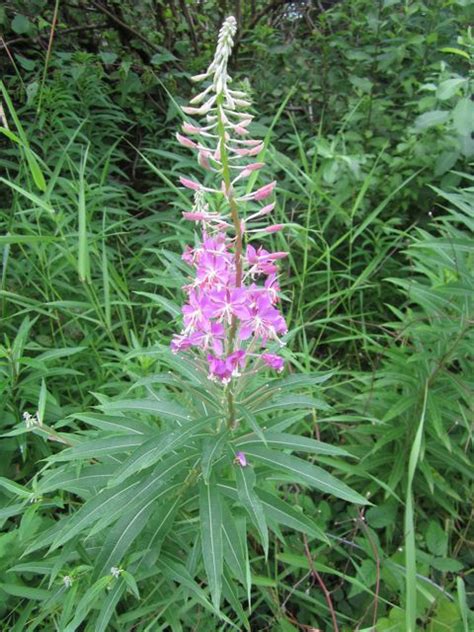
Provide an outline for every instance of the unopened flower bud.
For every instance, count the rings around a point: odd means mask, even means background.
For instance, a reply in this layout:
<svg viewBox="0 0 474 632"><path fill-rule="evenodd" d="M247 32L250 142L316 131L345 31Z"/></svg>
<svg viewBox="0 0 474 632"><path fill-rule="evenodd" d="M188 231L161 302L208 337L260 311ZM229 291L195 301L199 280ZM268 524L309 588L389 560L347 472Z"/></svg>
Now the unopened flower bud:
<svg viewBox="0 0 474 632"><path fill-rule="evenodd" d="M187 188L197 191L201 190L202 186L200 183L191 180L183 177L179 178L181 184Z"/></svg>
<svg viewBox="0 0 474 632"><path fill-rule="evenodd" d="M178 141L182 146L193 149L197 148L197 144L193 141L187 137L182 135L177 132L176 137Z"/></svg>
<svg viewBox="0 0 474 632"><path fill-rule="evenodd" d="M256 191L251 196L253 200L258 201L262 200L269 196L273 191L276 185L276 182L274 181L260 188Z"/></svg>
<svg viewBox="0 0 474 632"><path fill-rule="evenodd" d="M274 233L278 232L284 228L284 225L282 224L275 224L265 228L264 231L266 233Z"/></svg>

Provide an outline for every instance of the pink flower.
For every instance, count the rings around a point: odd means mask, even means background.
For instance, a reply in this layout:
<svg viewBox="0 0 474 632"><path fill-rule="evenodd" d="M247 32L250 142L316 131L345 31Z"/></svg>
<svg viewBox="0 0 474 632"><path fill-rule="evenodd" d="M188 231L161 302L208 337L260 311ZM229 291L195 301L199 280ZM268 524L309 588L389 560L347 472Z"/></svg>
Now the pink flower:
<svg viewBox="0 0 474 632"><path fill-rule="evenodd" d="M264 363L268 366L274 369L278 372L283 371L284 367L284 360L279 355L269 353L265 353L261 356Z"/></svg>
<svg viewBox="0 0 474 632"><path fill-rule="evenodd" d="M227 384L231 379L231 378L239 375L239 368L242 368L245 364L246 354L244 350L240 349L227 356L225 359L218 358L210 354L207 357L209 368L209 379L217 379Z"/></svg>
<svg viewBox="0 0 474 632"><path fill-rule="evenodd" d="M236 453L235 459L235 463L239 464L241 467L245 467L248 465L246 457L244 453L240 451Z"/></svg>
<svg viewBox="0 0 474 632"><path fill-rule="evenodd" d="M247 290L242 288L234 288L236 289L211 290L209 293L209 305L206 314L212 318L216 318L220 321L226 321L230 326L233 316L240 318L249 318L249 312L247 306L248 301Z"/></svg>
<svg viewBox="0 0 474 632"><path fill-rule="evenodd" d="M269 339L278 339L278 334L284 334L287 330L286 323L278 310L272 304L268 297L257 293L254 303L251 305L249 318L243 319L239 333L240 340L246 340L252 336L256 339L261 339L263 345Z"/></svg>
<svg viewBox="0 0 474 632"><path fill-rule="evenodd" d="M185 327L185 331L190 332L197 328L205 326L207 318L203 311L208 301L206 297L201 295L196 291L190 290L188 297L188 304L185 304L182 308L183 320Z"/></svg>

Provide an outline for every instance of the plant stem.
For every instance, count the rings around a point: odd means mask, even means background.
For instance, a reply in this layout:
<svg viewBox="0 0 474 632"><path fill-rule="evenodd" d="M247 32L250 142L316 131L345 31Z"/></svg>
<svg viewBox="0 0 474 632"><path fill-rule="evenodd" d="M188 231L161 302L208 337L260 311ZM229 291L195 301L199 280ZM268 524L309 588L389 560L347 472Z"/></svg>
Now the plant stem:
<svg viewBox="0 0 474 632"><path fill-rule="evenodd" d="M226 146L226 133L223 118L223 96L221 93L217 98L218 121L217 128L219 139L220 157L222 164L222 174L225 190L225 194L229 204L232 221L234 226L235 234L234 253L236 274L235 283L237 288L241 287L243 274L242 261L243 242L241 225L237 205L231 185L231 178L228 153ZM236 425L235 399L232 385L228 384L227 391L228 425L229 429L234 429ZM231 353L234 349L237 326L237 320L234 314L232 318L228 336L227 347L228 352Z"/></svg>

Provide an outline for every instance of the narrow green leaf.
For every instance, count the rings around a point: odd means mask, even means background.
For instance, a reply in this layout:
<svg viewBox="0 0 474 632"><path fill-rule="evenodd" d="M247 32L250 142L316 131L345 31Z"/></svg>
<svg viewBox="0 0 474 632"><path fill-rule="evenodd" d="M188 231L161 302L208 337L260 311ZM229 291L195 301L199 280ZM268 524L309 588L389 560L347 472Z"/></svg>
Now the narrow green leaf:
<svg viewBox="0 0 474 632"><path fill-rule="evenodd" d="M89 149L88 145L81 160L79 172L78 210L78 272L80 281L89 283L91 282L90 269L90 265L89 244L87 230L87 216L85 196L85 170Z"/></svg>
<svg viewBox="0 0 474 632"><path fill-rule="evenodd" d="M140 435L135 434L129 435L112 436L104 438L85 441L71 448L67 448L58 454L52 456L47 459L51 462L71 461L105 457L130 451L142 445L147 439L147 435Z"/></svg>
<svg viewBox="0 0 474 632"><path fill-rule="evenodd" d="M269 545L268 530L262 505L254 490L255 482L255 474L252 468L236 466L235 470L236 474L237 490L240 501L247 511L252 521L257 528L261 537L261 541L266 557L268 556L268 549Z"/></svg>
<svg viewBox="0 0 474 632"><path fill-rule="evenodd" d="M412 488L413 480L421 449L426 409L428 400L428 382L426 382L424 392L424 399L422 411L418 427L410 453L408 468L406 500L404 526L405 548L406 588L406 598L405 623L407 632L416 632L417 625L416 621L417 615L417 596L416 598L417 584L416 576L417 572L414 513Z"/></svg>
<svg viewBox="0 0 474 632"><path fill-rule="evenodd" d="M206 484L208 483L210 475L211 475L212 467L215 461L220 458L224 447L228 439L229 433L225 431L219 435L206 438L203 443L201 464L203 477Z"/></svg>
<svg viewBox="0 0 474 632"><path fill-rule="evenodd" d="M200 483L200 518L203 559L213 603L215 608L219 609L222 586L223 556L222 525L222 500L217 486L211 477L209 484L205 484L203 480Z"/></svg>
<svg viewBox="0 0 474 632"><path fill-rule="evenodd" d="M246 521L244 516L233 514L224 502L223 504L223 520L222 524L224 561L232 575L238 579L246 589L248 594L250 594L250 568L248 555L247 536ZM235 499L237 499L237 494L235 491Z"/></svg>
<svg viewBox="0 0 474 632"><path fill-rule="evenodd" d="M368 504L368 500L353 490L348 486L324 470L308 462L293 456L285 454L262 447L255 446L246 450L247 457L252 457L272 468L274 470L279 470L291 474L295 477L295 481L301 481L325 493L328 493L347 501L358 504Z"/></svg>
<svg viewBox="0 0 474 632"><path fill-rule="evenodd" d="M121 577L115 581L103 602L98 616L94 626L94 632L106 632L110 621L115 611L116 606L126 589L126 584L123 577L123 572Z"/></svg>
<svg viewBox="0 0 474 632"><path fill-rule="evenodd" d="M157 399L127 400L116 400L101 405L100 408L106 413L120 411L120 412L131 411L148 413L176 420L182 422L188 422L191 418L189 411L183 407L173 402L161 401Z"/></svg>
<svg viewBox="0 0 474 632"><path fill-rule="evenodd" d="M157 433L146 440L144 444L132 453L132 454L117 471L111 483L111 485L120 483L135 473L153 465L164 455L183 446L192 438L209 425L209 418L206 418L200 422L195 422L189 423L175 431L169 431Z"/></svg>
<svg viewBox="0 0 474 632"><path fill-rule="evenodd" d="M272 447L310 453L340 456L353 456L342 448L310 438L280 432L264 431L263 436L264 442L268 447ZM242 437L236 441L236 446L245 450L247 447L258 446L263 443L251 435Z"/></svg>
<svg viewBox="0 0 474 632"><path fill-rule="evenodd" d="M49 213L54 214L55 212L54 208L45 200L14 183L9 181L2 177L0 177L0 182L1 182L17 192L31 202L36 206L45 210Z"/></svg>
<svg viewBox="0 0 474 632"><path fill-rule="evenodd" d="M318 527L314 521L293 507L276 496L263 490L256 490L265 512L269 519L273 520L279 524L283 525L306 534L311 537L316 538L329 544L330 542L324 532Z"/></svg>
<svg viewBox="0 0 474 632"><path fill-rule="evenodd" d="M22 498L27 499L31 498L32 492L25 487L11 480L4 477L0 477L0 487L13 494Z"/></svg>

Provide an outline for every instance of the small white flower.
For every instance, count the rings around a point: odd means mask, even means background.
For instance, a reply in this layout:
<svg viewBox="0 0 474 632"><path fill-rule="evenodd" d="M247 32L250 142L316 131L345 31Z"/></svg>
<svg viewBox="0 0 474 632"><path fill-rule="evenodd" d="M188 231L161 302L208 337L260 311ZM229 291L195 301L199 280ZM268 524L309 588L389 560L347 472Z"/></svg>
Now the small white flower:
<svg viewBox="0 0 474 632"><path fill-rule="evenodd" d="M33 415L32 416L29 412L25 411L24 413L23 411L23 419L28 430L36 426L41 427L42 423L39 417L39 411L38 411Z"/></svg>
<svg viewBox="0 0 474 632"><path fill-rule="evenodd" d="M117 567L113 566L110 570L111 575L115 578L118 578L120 575L122 571L122 569L120 569Z"/></svg>
<svg viewBox="0 0 474 632"><path fill-rule="evenodd" d="M73 583L73 579L69 575L65 575L63 579L63 583L65 587L67 589L71 587Z"/></svg>

